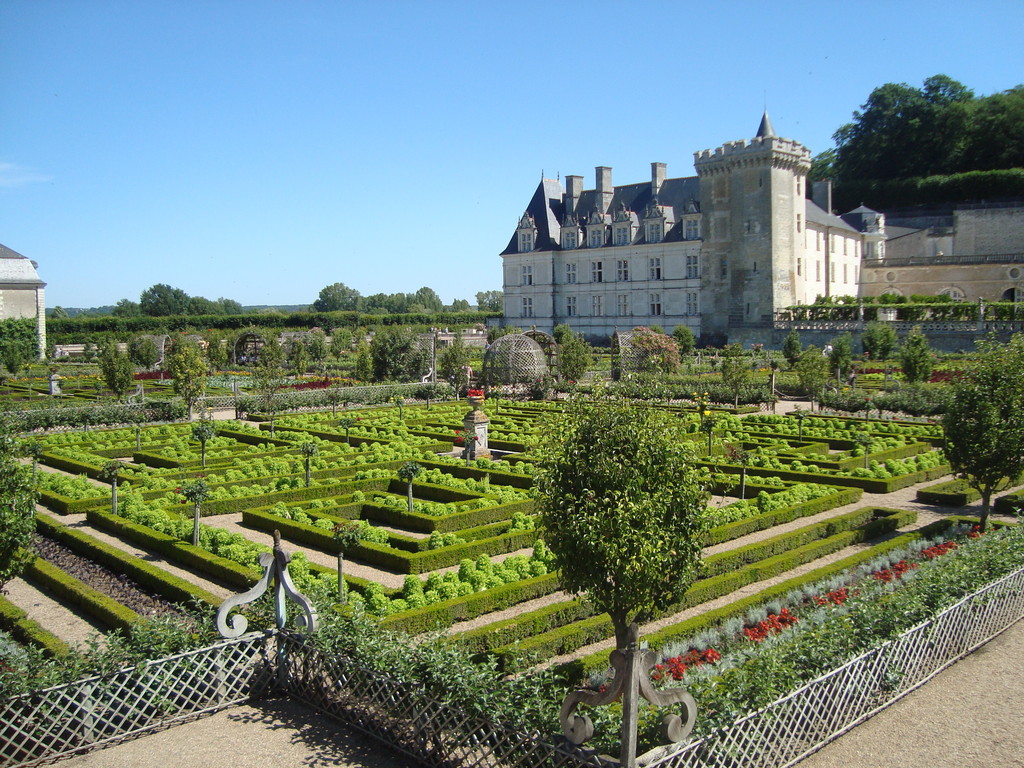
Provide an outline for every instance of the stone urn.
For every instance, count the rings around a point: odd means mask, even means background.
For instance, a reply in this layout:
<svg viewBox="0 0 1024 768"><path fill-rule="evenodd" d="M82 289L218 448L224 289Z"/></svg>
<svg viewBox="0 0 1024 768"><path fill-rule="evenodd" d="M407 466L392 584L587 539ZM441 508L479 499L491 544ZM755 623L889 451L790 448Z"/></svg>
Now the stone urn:
<svg viewBox="0 0 1024 768"><path fill-rule="evenodd" d="M485 398L482 390L470 390L467 394L467 402L472 410L480 410L484 403Z"/></svg>

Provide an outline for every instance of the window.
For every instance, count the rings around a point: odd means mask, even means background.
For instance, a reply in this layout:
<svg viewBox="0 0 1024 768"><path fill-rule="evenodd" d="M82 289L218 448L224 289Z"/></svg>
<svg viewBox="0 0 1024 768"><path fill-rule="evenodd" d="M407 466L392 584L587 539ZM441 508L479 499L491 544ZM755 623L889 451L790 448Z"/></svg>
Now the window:
<svg viewBox="0 0 1024 768"><path fill-rule="evenodd" d="M588 235L588 247L603 247L605 243L605 235L603 227L589 230Z"/></svg>
<svg viewBox="0 0 1024 768"><path fill-rule="evenodd" d="M604 312L603 307L603 296L599 295L594 295L592 298L592 310L591 314L596 317L603 316Z"/></svg>
<svg viewBox="0 0 1024 768"><path fill-rule="evenodd" d="M819 259L816 263L816 276L815 278L816 282L821 282L821 262Z"/></svg>
<svg viewBox="0 0 1024 768"><path fill-rule="evenodd" d="M699 277L699 257L697 253L686 255L686 277L689 279L694 279Z"/></svg>
<svg viewBox="0 0 1024 768"><path fill-rule="evenodd" d="M728 272L728 266L727 257L722 257L720 264L720 279L726 279Z"/></svg>
<svg viewBox="0 0 1024 768"><path fill-rule="evenodd" d="M829 244L830 252L834 254L836 251L836 235L829 235Z"/></svg>
<svg viewBox="0 0 1024 768"><path fill-rule="evenodd" d="M696 240L700 238L699 229L699 221L695 219L685 221L685 231L684 238L687 240Z"/></svg>
<svg viewBox="0 0 1024 768"><path fill-rule="evenodd" d="M845 263L843 266L843 283L846 284L848 283L848 267Z"/></svg>
<svg viewBox="0 0 1024 768"><path fill-rule="evenodd" d="M698 296L697 292L688 292L686 295L686 315L695 315L699 314Z"/></svg>
<svg viewBox="0 0 1024 768"><path fill-rule="evenodd" d="M591 281L597 283L603 282L603 261L591 261Z"/></svg>
<svg viewBox="0 0 1024 768"><path fill-rule="evenodd" d="M573 296L568 296L570 297L566 297L566 315L571 317L577 315L577 297Z"/></svg>
<svg viewBox="0 0 1024 768"><path fill-rule="evenodd" d="M649 293L650 311L650 315L657 316L662 314L661 293Z"/></svg>
<svg viewBox="0 0 1024 768"><path fill-rule="evenodd" d="M802 258L797 257L796 272L799 277L800 276L802 275Z"/></svg>
<svg viewBox="0 0 1024 768"><path fill-rule="evenodd" d="M828 269L830 277L830 282L835 283L837 275L837 265L833 263L828 264Z"/></svg>
<svg viewBox="0 0 1024 768"><path fill-rule="evenodd" d="M962 302L965 297L964 291L957 287L947 287L940 291L938 295L944 295L949 296L952 301L957 302Z"/></svg>
<svg viewBox="0 0 1024 768"><path fill-rule="evenodd" d="M522 297L522 306L521 317L533 317L533 297Z"/></svg>
<svg viewBox="0 0 1024 768"><path fill-rule="evenodd" d="M629 306L629 294L620 294L617 298L617 314L620 316L627 316L631 314Z"/></svg>
<svg viewBox="0 0 1024 768"><path fill-rule="evenodd" d="M531 252L534 248L534 234L531 232L521 232L519 235L519 252Z"/></svg>
<svg viewBox="0 0 1024 768"><path fill-rule="evenodd" d="M621 246L628 245L630 240L629 233L629 226L619 226L615 228L615 245Z"/></svg>
<svg viewBox="0 0 1024 768"><path fill-rule="evenodd" d="M573 284L577 283L577 265L574 263L566 263L566 277L565 282L568 284Z"/></svg>
<svg viewBox="0 0 1024 768"><path fill-rule="evenodd" d="M629 264L628 260L617 260L616 265L616 281L629 281Z"/></svg>
<svg viewBox="0 0 1024 768"><path fill-rule="evenodd" d="M648 243L656 243L662 241L662 233L663 225L659 222L652 222L647 224L646 231L646 239Z"/></svg>
<svg viewBox="0 0 1024 768"><path fill-rule="evenodd" d="M578 232L575 230L569 230L563 233L563 248L568 249L574 249L578 247Z"/></svg>
<svg viewBox="0 0 1024 768"><path fill-rule="evenodd" d="M521 285L528 286L533 284L533 274L531 265L523 265L521 268Z"/></svg>
<svg viewBox="0 0 1024 768"><path fill-rule="evenodd" d="M822 232L815 232L816 251L822 251Z"/></svg>
<svg viewBox="0 0 1024 768"><path fill-rule="evenodd" d="M796 230L798 233L802 231L802 219L801 214L797 214L796 219Z"/></svg>
<svg viewBox="0 0 1024 768"><path fill-rule="evenodd" d="M662 278L661 257L649 258L649 280L661 280Z"/></svg>

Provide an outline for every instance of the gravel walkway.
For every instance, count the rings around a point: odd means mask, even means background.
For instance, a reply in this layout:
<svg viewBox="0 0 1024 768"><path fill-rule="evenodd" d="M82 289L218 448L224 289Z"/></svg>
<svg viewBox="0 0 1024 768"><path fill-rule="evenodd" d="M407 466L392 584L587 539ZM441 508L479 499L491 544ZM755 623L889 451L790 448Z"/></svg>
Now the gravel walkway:
<svg viewBox="0 0 1024 768"><path fill-rule="evenodd" d="M6 598L12 603L26 612L31 619L72 646L84 647L91 638L101 643L105 628L54 599L22 579L16 578L7 583L4 588Z"/></svg>

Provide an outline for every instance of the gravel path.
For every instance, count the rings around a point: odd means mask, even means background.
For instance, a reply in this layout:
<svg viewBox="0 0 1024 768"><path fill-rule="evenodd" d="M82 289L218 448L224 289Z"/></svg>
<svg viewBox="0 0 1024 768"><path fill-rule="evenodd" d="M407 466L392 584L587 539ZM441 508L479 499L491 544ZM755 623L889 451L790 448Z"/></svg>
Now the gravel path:
<svg viewBox="0 0 1024 768"><path fill-rule="evenodd" d="M45 629L59 637L71 646L85 646L86 642L91 638L101 641L105 628L61 603L20 578L15 578L5 585L5 597L12 603L28 613L29 617Z"/></svg>

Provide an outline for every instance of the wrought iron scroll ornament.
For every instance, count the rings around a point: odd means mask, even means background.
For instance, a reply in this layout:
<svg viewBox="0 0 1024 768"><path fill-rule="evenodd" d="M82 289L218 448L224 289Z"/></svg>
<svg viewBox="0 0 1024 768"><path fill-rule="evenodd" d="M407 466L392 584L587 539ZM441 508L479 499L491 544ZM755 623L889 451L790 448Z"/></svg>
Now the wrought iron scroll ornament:
<svg viewBox="0 0 1024 768"><path fill-rule="evenodd" d="M280 532L275 529L273 551L261 553L257 561L263 569L262 577L252 588L244 593L228 598L221 604L216 614L216 626L222 636L229 639L237 638L244 634L248 626L248 621L245 616L238 614L229 617L230 612L240 606L254 602L266 592L272 580L275 585L275 619L278 630L285 627L287 616L286 600L290 599L298 605L302 612L295 621L300 629L306 632L316 631L318 621L315 609L310 601L298 591L292 581L287 567L292 555L283 552Z"/></svg>
<svg viewBox="0 0 1024 768"><path fill-rule="evenodd" d="M674 688L661 691L654 689L650 675L657 659L652 650L638 647L638 627L634 624L629 627L628 646L626 650L615 650L610 655L610 663L614 670L614 677L603 691L578 690L571 693L564 699L559 716L565 738L575 745L581 745L594 735L593 723L588 716L575 714L580 703L592 707L605 705L622 698L624 722L632 717L633 722L624 724L623 742L631 741L634 751L636 738L636 708L628 706L627 701L637 701L637 693L654 705L664 707L682 704L683 714L667 714L661 722L661 733L667 744L681 742L692 732L696 717L696 701L685 688ZM631 758L641 765L645 757L661 750L657 748L645 755ZM632 739L626 733L629 729L632 733Z"/></svg>

